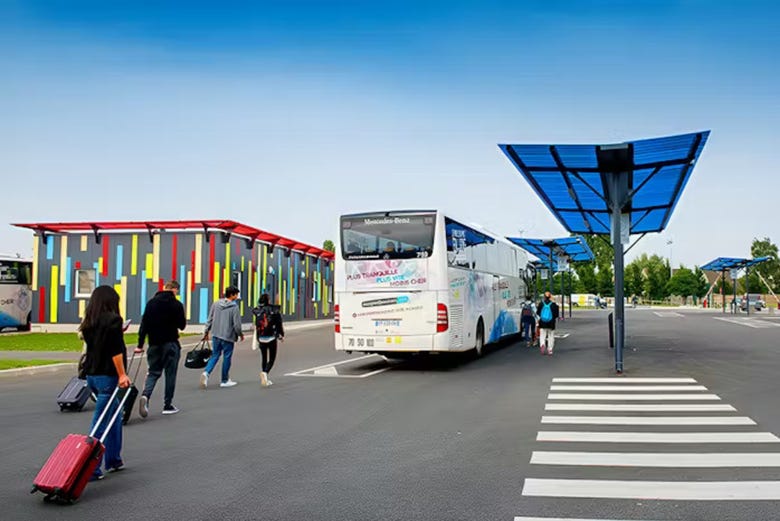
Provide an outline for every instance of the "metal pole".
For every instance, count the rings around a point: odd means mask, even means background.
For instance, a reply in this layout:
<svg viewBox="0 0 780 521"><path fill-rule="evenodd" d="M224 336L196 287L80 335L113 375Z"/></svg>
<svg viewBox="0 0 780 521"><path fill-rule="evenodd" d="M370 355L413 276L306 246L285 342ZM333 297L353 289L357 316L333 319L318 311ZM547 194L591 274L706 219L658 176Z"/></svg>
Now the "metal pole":
<svg viewBox="0 0 780 521"><path fill-rule="evenodd" d="M746 266L745 271L745 280L746 310L748 317L750 314L750 308L749 293L750 295L749 288L749 268L750 267Z"/></svg>
<svg viewBox="0 0 780 521"><path fill-rule="evenodd" d="M560 271L560 278L561 286L560 284L561 292L561 317L565 318L565 306L564 285L564 272Z"/></svg>
<svg viewBox="0 0 780 521"><path fill-rule="evenodd" d="M572 273L571 268L568 273L569 273L569 318L573 317L572 316L572 289L573 284L572 277Z"/></svg>
<svg viewBox="0 0 780 521"><path fill-rule="evenodd" d="M733 305L732 314L736 314L737 312L737 306L736 302L737 294L737 284L738 276L737 278L736 268L733 268L734 272L733 270L734 276L732 277L733 289L733 302L732 300Z"/></svg>
<svg viewBox="0 0 780 521"><path fill-rule="evenodd" d="M623 204L627 194L627 173L609 173L611 188L610 192L611 198L611 210L612 240L614 252L615 282L614 289L615 299L615 369L618 374L623 373L623 355L625 326L624 321L624 252L621 237L621 216Z"/></svg>
<svg viewBox="0 0 780 521"><path fill-rule="evenodd" d="M726 310L725 297L725 269L722 270L721 285L721 289L722 303L723 313L725 314Z"/></svg>
<svg viewBox="0 0 780 521"><path fill-rule="evenodd" d="M552 294L554 290L553 281L553 275L554 273L553 268L553 264L552 247L550 247L549 254L549 259L548 282L548 291Z"/></svg>

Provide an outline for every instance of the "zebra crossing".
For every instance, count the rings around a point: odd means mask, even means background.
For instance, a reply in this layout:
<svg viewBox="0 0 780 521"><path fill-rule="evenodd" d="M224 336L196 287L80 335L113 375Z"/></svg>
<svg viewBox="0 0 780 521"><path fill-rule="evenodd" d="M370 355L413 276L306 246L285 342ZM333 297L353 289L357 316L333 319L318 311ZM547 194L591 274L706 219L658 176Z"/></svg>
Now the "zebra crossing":
<svg viewBox="0 0 780 521"><path fill-rule="evenodd" d="M552 379L536 441L539 449L532 452L530 463L532 471L523 483L522 496L526 498L556 498L560 500L607 500L616 499L678 501L780 501L780 439L774 433L762 431L752 418L738 414L738 410L692 378L623 378L560 377ZM724 477L723 469L778 469L771 480L739 479L719 480L707 479L707 472L721 471L716 477ZM617 469L657 469L660 480L638 479L615 479ZM515 521L619 521L615 519L591 519L556 517L515 516ZM701 480L679 479L680 469L701 469ZM572 478L572 469L590 469L597 473L585 479ZM582 451L583 443L595 449ZM549 444L562 450L550 450Z"/></svg>

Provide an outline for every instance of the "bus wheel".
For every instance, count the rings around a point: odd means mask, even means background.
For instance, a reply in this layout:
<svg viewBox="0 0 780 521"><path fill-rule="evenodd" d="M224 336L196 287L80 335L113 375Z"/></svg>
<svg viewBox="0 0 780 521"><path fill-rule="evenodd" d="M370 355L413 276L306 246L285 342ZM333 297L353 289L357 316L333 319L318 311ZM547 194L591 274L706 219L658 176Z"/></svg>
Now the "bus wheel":
<svg viewBox="0 0 780 521"><path fill-rule="evenodd" d="M480 318L477 325L476 338L475 353L477 357L481 357L484 352L484 325L482 319Z"/></svg>
<svg viewBox="0 0 780 521"><path fill-rule="evenodd" d="M18 330L21 331L30 331L31 329L31 314L32 313L28 314L26 323L20 326L19 326Z"/></svg>

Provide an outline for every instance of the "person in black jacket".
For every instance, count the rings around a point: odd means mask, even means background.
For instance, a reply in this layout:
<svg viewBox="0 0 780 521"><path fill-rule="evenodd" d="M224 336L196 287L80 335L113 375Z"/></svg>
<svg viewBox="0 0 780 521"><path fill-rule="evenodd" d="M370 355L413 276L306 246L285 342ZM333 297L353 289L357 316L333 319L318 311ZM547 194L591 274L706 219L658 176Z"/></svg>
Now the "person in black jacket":
<svg viewBox="0 0 780 521"><path fill-rule="evenodd" d="M253 309L253 314L255 318L256 334L262 356L261 385L266 387L272 385L272 382L268 379L268 375L274 364L277 352L277 340L284 341L284 333L282 317L279 306L270 304L270 299L268 294L262 294L259 299L258 306Z"/></svg>
<svg viewBox="0 0 780 521"><path fill-rule="evenodd" d="M537 315L539 318L538 325L540 333L539 340L540 352L545 355L545 345L547 355L552 355L553 351L555 338L554 334L555 330L556 322L559 316L559 308L552 298L551 292L547 291L544 295L543 301L538 304L537 309Z"/></svg>
<svg viewBox="0 0 780 521"><path fill-rule="evenodd" d="M97 397L96 406L92 420L93 429L105 409L109 408L102 422L103 426L96 431L96 437L101 437L118 404L116 399L110 404L112 394L116 387L127 388L132 384L126 373L127 357L123 334L124 329L123 320L119 313L119 305L120 297L111 286L100 286L93 291L86 308L84 317L78 329L86 342L86 355L84 364L88 386ZM124 466L121 456L122 438L122 421L115 421L105 439L104 465L107 472L120 471ZM99 464L90 480L98 480L104 478Z"/></svg>
<svg viewBox="0 0 780 521"><path fill-rule="evenodd" d="M176 299L180 286L176 280L170 280L164 286L164 290L159 292L147 303L140 326L137 353L142 353L145 340L148 335L149 347L147 355L148 371L143 391L139 401L139 413L142 418L148 417L149 402L155 386L164 371L165 377L164 405L162 413L166 415L179 413L179 409L172 404L174 394L181 349L179 342L179 331L186 328L186 317L183 305Z"/></svg>

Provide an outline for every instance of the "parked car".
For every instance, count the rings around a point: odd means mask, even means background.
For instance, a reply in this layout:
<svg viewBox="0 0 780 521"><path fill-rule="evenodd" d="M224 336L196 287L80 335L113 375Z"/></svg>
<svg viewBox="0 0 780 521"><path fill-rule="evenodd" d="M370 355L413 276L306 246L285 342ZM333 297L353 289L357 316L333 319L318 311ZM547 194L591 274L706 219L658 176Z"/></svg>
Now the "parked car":
<svg viewBox="0 0 780 521"><path fill-rule="evenodd" d="M743 295L743 296L737 299L741 310L742 311L746 312L749 305L757 311L761 311L762 309L766 307L766 303L762 298L762 294L748 294L747 296Z"/></svg>

